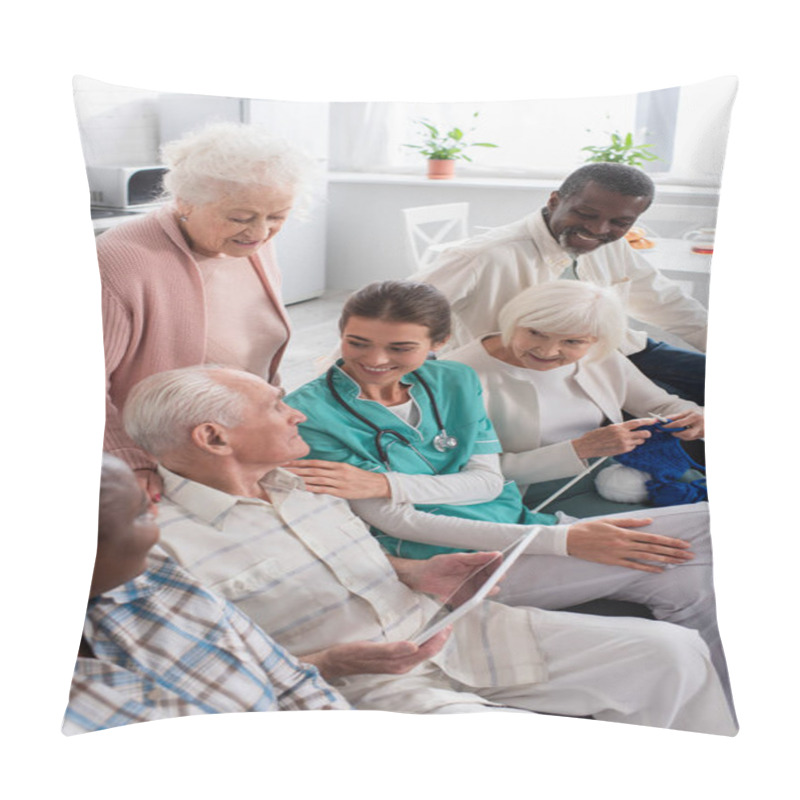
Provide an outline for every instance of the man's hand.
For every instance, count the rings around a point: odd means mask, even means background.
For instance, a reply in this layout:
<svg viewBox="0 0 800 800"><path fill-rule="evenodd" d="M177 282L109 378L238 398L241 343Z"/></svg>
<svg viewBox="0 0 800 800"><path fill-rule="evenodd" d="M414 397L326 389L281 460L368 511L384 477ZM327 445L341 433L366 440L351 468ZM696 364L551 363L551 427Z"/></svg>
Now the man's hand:
<svg viewBox="0 0 800 800"><path fill-rule="evenodd" d="M624 518L586 521L570 525L567 536L567 550L569 555L585 560L604 564L620 566L653 573L663 572L663 567L639 562L658 562L670 564L682 564L694 558L694 554L689 551L690 544L684 540L638 531L624 530L651 524L653 519Z"/></svg>
<svg viewBox="0 0 800 800"><path fill-rule="evenodd" d="M441 601L447 600L469 576L481 567L496 559L499 567L501 553L496 551L490 552L480 552L443 554L421 560L400 558L389 556L399 579L413 590L436 596ZM489 594L494 594L499 591L499 587L494 587Z"/></svg>
<svg viewBox="0 0 800 800"><path fill-rule="evenodd" d="M630 452L650 438L651 432L640 428L644 426L655 424L658 420L654 418L643 418L605 426L592 430L571 442L577 456L582 459L617 455Z"/></svg>
<svg viewBox="0 0 800 800"><path fill-rule="evenodd" d="M389 483L384 474L367 471L349 464L319 460L308 459L289 462L283 466L303 479L307 490L313 493L323 493L346 499L389 498L391 494Z"/></svg>
<svg viewBox="0 0 800 800"><path fill-rule="evenodd" d="M685 430L676 431L672 435L684 441L690 441L704 437L704 415L697 411L690 410L669 416L669 423L664 423L662 427L666 430L673 428L685 428Z"/></svg>
<svg viewBox="0 0 800 800"><path fill-rule="evenodd" d="M452 628L447 628L419 646L407 641L387 643L359 642L336 645L318 652L302 656L301 660L315 665L325 679L332 679L348 675L365 674L405 674L440 651L450 634Z"/></svg>

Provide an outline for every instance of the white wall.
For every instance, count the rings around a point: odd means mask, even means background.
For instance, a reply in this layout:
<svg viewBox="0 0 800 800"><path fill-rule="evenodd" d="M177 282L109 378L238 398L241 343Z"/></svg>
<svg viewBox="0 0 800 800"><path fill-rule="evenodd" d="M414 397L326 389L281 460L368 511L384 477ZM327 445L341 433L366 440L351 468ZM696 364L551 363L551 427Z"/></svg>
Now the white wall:
<svg viewBox="0 0 800 800"><path fill-rule="evenodd" d="M158 93L154 91L117 86L82 76L74 76L73 87L76 113L85 163L94 166L138 166L158 164Z"/></svg>

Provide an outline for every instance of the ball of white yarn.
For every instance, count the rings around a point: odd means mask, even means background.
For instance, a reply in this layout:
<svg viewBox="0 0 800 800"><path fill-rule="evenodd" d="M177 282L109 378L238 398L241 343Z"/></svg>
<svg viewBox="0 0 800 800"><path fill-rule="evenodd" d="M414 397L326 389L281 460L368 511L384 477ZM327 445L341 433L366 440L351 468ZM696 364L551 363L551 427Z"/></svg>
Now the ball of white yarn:
<svg viewBox="0 0 800 800"><path fill-rule="evenodd" d="M648 500L648 493L645 482L651 479L651 474L620 464L614 464L600 471L595 480L595 485L598 493L604 498L611 501L625 503L642 503Z"/></svg>

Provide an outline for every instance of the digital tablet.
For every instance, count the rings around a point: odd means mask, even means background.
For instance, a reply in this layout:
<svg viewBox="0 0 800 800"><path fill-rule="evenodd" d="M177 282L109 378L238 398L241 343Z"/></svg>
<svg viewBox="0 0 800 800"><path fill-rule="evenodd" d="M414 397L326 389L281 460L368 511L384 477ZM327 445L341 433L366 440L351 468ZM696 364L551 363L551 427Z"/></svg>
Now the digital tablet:
<svg viewBox="0 0 800 800"><path fill-rule="evenodd" d="M420 646L437 633L453 623L484 600L525 549L528 544L537 534L539 530L533 530L521 538L504 552L480 567L467 577L447 599L442 606L424 626L408 640Z"/></svg>

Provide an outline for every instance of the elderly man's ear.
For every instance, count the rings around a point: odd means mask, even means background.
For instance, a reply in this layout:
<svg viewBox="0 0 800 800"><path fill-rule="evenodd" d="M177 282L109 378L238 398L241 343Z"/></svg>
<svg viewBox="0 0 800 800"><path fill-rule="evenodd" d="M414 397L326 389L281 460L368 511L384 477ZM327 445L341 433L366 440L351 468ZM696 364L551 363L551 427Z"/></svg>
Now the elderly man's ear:
<svg viewBox="0 0 800 800"><path fill-rule="evenodd" d="M193 443L202 450L215 455L227 455L233 452L228 440L228 434L226 428L215 423L204 423L197 426L192 430L191 437Z"/></svg>

